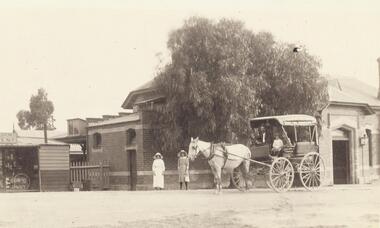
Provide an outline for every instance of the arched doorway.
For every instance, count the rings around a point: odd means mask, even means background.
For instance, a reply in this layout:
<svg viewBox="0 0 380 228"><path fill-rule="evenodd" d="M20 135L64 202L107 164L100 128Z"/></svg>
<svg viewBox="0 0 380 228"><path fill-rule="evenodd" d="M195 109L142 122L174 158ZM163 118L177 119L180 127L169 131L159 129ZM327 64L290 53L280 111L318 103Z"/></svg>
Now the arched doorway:
<svg viewBox="0 0 380 228"><path fill-rule="evenodd" d="M334 184L348 184L352 183L351 172L351 163L352 159L350 155L351 155L351 140L352 134L350 130L346 128L341 127L336 129L332 132L333 162L333 178Z"/></svg>
<svg viewBox="0 0 380 228"><path fill-rule="evenodd" d="M137 175L136 156L136 130L131 128L126 131L126 137L127 165L127 169L129 172L129 182L130 190L134 191L136 190L137 180Z"/></svg>

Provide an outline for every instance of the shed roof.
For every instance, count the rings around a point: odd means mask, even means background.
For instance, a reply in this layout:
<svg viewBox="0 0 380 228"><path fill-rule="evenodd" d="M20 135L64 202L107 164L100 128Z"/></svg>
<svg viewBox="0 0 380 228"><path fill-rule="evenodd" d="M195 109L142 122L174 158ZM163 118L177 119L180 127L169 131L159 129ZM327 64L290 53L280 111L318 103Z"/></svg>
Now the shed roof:
<svg viewBox="0 0 380 228"><path fill-rule="evenodd" d="M44 138L43 131L37 130L19 130L15 132L16 136L16 140L15 142L5 143L0 143L0 147L19 147L17 146L24 147L31 147L38 146L47 143L45 143ZM64 143L50 138L49 137L49 130L48 132L48 143L46 144L58 145L68 145ZM59 132L54 132L57 133Z"/></svg>

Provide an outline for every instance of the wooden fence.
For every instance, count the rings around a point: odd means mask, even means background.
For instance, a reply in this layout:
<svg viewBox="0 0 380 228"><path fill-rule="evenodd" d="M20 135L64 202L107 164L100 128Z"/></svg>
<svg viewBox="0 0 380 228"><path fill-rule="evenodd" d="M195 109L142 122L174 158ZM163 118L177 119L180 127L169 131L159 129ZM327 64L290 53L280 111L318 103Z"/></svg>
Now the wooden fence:
<svg viewBox="0 0 380 228"><path fill-rule="evenodd" d="M96 163L92 162L77 161L70 164L70 179L73 186L79 184L83 186L81 187L92 189L105 189L109 188L109 173L110 175L109 167L110 167L108 162L100 162ZM85 186L89 184L91 186Z"/></svg>

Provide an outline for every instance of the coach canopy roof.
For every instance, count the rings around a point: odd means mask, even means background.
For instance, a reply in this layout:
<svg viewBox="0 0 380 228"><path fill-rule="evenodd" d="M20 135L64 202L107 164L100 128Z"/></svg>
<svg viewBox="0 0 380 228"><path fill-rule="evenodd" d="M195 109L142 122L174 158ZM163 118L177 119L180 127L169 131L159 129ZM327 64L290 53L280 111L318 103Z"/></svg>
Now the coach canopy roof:
<svg viewBox="0 0 380 228"><path fill-rule="evenodd" d="M287 115L271 116L264 117L252 118L250 119L250 123L252 127L256 127L264 123L273 121L274 120L278 122L278 123L282 125L287 126L292 125L290 126L297 125L306 126L315 125L317 122L315 118L315 117L307 115L301 114L295 114L291 115Z"/></svg>

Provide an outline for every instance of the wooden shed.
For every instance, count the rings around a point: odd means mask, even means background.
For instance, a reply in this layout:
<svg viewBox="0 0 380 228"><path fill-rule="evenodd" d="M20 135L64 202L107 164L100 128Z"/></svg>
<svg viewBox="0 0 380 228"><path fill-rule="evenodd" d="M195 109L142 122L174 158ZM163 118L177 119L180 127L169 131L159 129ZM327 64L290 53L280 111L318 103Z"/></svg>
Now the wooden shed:
<svg viewBox="0 0 380 228"><path fill-rule="evenodd" d="M64 191L69 189L70 180L69 153L70 145L50 144L43 144L39 146L39 161L40 183L40 191Z"/></svg>
<svg viewBox="0 0 380 228"><path fill-rule="evenodd" d="M50 139L46 145L42 137L32 137L20 136L15 133L0 133L0 191L65 191L69 190L70 184L69 155L70 145L59 142Z"/></svg>

